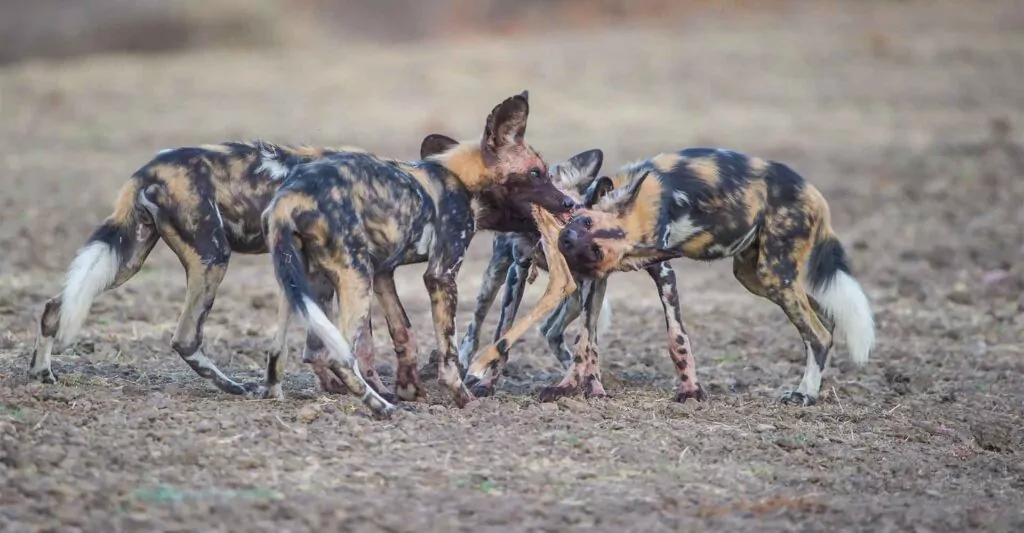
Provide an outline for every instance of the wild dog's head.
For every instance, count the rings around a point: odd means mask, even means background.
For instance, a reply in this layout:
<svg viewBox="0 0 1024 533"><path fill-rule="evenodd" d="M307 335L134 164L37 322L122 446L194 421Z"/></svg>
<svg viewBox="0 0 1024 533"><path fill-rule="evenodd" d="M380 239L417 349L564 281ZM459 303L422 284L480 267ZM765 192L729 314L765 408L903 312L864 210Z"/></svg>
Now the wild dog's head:
<svg viewBox="0 0 1024 533"><path fill-rule="evenodd" d="M577 206L575 201L557 188L548 177L548 164L524 139L529 112L528 93L524 92L507 99L495 107L486 119L483 135L478 142L459 142L440 134L427 135L421 146L421 157L438 160L457 176L472 194L480 200L485 214L478 222L481 228L508 231L509 223L515 225L523 221L532 221L530 206L536 204L564 220Z"/></svg>
<svg viewBox="0 0 1024 533"><path fill-rule="evenodd" d="M603 176L593 181L583 195L583 203L586 207L575 212L559 235L558 246L571 270L576 273L588 277L605 277L614 271L633 270L674 257L672 253L647 244L657 216L657 201L661 188L656 179L645 188L650 173L646 173L620 189L614 189L612 178Z"/></svg>

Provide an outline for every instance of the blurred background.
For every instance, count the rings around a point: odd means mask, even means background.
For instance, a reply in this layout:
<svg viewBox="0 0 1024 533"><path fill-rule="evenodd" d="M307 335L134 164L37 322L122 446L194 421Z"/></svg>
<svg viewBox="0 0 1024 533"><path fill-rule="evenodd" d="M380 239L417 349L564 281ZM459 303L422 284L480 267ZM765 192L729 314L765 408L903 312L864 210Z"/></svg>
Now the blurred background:
<svg viewBox="0 0 1024 533"><path fill-rule="evenodd" d="M300 498L283 503L296 517L320 509L401 522L390 530L433 530L421 523L456 500L467 510L498 513L523 530L524 512L560 531L590 513L622 530L682 531L694 523L672 521L702 503L815 491L826 503L777 511L730 513L736 522L715 525L716 510L705 515L705 530L764 529L766 519L846 528L853 522L880 531L976 529L1020 508L1021 401L1024 396L1024 179L1024 3L1017 0L0 0L0 396L0 402L38 410L5 436L6 464L39 464L39 470L10 468L1 518L70 516L86 531L118 530L103 523L136 488L141 471L180 487L259 484ZM291 434L301 399L279 405L229 401L195 376L168 346L183 300L184 272L165 245L158 245L138 276L98 299L76 347L57 350L56 369L66 387L27 386L25 377L41 307L57 290L75 251L110 211L118 188L161 148L258 138L286 144L357 145L390 157L415 158L423 135L436 132L462 139L477 138L493 105L527 88L531 93L528 139L552 164L588 148L604 149L604 172L662 151L698 146L724 147L786 162L821 190L831 206L832 222L876 310L879 344L870 365L854 372L840 342L823 386L825 406L793 411L779 408L776 395L797 383L806 359L796 332L776 305L750 295L733 279L731 262L675 261L684 315L697 358L698 376L713 398L708 410L677 412L670 401L675 369L666 355L662 307L645 273L617 274L607 290L616 319L602 343L604 379L613 399L589 403L590 415L528 410L539 387L557 381L561 371L535 328L517 344L493 418L433 408L406 431L379 424L343 452L324 446L358 416L334 413L311 427L309 441ZM276 285L266 256L234 256L206 327L204 351L233 376L257 379L274 325ZM400 268L396 282L420 341L421 360L434 345L422 264ZM460 272L459 335L466 329L492 238L481 233ZM262 421L259 439L208 441L195 433L213 409L224 424ZM241 503L209 511L237 525L289 514ZM394 359L382 316L374 309L378 369L387 377ZM445 481L468 473L493 475L505 493L496 500L467 484ZM315 384L296 358L290 363L286 394L315 394ZM569 449L552 444L569 420L599 437ZM188 500L167 516L202 525L205 511ZM426 448L377 455L380 444L407 437ZM527 291L523 310L534 303L547 278L543 273ZM142 423L121 413L154 411L156 405L171 405ZM309 471L303 461L321 454L326 468ZM489 338L499 313L494 305L482 331ZM90 430L103 445L79 437ZM242 464L239 450L259 459Z"/></svg>

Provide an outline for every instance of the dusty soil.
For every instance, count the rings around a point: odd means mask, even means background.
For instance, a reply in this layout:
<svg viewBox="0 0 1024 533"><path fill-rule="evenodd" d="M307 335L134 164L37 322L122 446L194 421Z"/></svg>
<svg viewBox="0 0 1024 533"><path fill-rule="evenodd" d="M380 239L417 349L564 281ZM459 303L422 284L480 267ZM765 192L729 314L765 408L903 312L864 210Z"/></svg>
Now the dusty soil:
<svg viewBox="0 0 1024 533"><path fill-rule="evenodd" d="M991 136L991 124L1010 125L1009 141L1024 142L1013 126L1024 124L1024 15L1015 1L979 3L794 4L783 14L691 19L668 31L621 30L479 43L469 47L438 45L244 53L208 52L152 57L112 56L0 69L0 251L0 522L4 531L339 531L687 531L692 530L1011 531L1024 529L1024 315L1020 298L1024 282L1024 167L1015 145ZM79 341L56 354L57 386L29 383L25 376L41 305L55 292L76 248L108 212L119 184L159 148L256 136L281 142L353 143L396 156L413 157L424 133L476 136L492 104L527 87L534 105L528 137L552 161L595 146L606 150L606 169L661 150L715 144L786 161L821 188L877 312L879 346L867 368L852 367L841 343L823 383L824 402L807 408L780 405L777 396L800 380L804 361L797 334L779 309L746 293L732 277L730 264L677 261L686 318L710 402L697 406L672 404L672 375L658 298L643 274L617 275L609 288L616 317L602 353L609 398L538 405L535 392L559 376L539 334L531 333L513 350L511 372L499 394L459 411L435 388L428 404L411 406L386 422L372 421L352 398L320 395L309 372L292 356L284 403L229 398L193 375L168 347L183 298L184 273L164 244L158 246L145 270L124 287L100 298ZM235 376L255 379L273 331L275 286L265 257L236 257L206 330L208 351ZM398 286L421 337L432 338L420 267L406 267ZM491 240L481 234L460 276L460 322L467 321ZM385 332L377 333L382 372L394 363ZM527 296L527 306L539 295L543 275Z"/></svg>

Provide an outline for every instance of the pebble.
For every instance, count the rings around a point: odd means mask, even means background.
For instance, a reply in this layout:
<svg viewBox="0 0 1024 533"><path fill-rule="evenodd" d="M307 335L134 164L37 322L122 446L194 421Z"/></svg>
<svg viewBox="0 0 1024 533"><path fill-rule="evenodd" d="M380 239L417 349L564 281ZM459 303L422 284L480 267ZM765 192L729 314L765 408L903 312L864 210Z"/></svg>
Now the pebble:
<svg viewBox="0 0 1024 533"><path fill-rule="evenodd" d="M770 424L758 424L754 426L754 431L760 433L768 432L777 430L775 426Z"/></svg>
<svg viewBox="0 0 1024 533"><path fill-rule="evenodd" d="M308 424L316 420L320 416L321 412L319 407L315 405L307 405L300 409L297 415L298 421Z"/></svg>
<svg viewBox="0 0 1024 533"><path fill-rule="evenodd" d="M539 405L540 410L548 412L557 411L559 407L557 403L548 402L544 402Z"/></svg>
<svg viewBox="0 0 1024 533"><path fill-rule="evenodd" d="M589 405L583 402L569 398L563 397L557 401L557 405L563 409L568 411L583 412L587 411L590 409Z"/></svg>

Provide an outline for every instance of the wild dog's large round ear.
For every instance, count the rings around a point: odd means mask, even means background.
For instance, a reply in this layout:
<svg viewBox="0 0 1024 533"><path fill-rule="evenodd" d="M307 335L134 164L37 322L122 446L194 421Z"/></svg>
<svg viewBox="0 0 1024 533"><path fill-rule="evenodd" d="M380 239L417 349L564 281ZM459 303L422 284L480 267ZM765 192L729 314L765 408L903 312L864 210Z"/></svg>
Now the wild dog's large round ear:
<svg viewBox="0 0 1024 533"><path fill-rule="evenodd" d="M429 134L422 141L420 149L420 159L425 159L430 156L439 154L445 152L454 146L459 142L442 134Z"/></svg>
<svg viewBox="0 0 1024 533"><path fill-rule="evenodd" d="M583 202L585 208L591 208L602 198L613 189L613 184L612 179L606 176L602 176L592 182L584 194Z"/></svg>
<svg viewBox="0 0 1024 533"><path fill-rule="evenodd" d="M529 110L528 98L521 94L510 97L499 104L492 110L487 119L482 142L484 148L493 154L498 148L511 144L521 144L524 138Z"/></svg>
<svg viewBox="0 0 1024 533"><path fill-rule="evenodd" d="M603 152L599 149L591 149L572 156L566 163L579 172L579 179L576 186L580 188L588 187L597 176L603 163Z"/></svg>
<svg viewBox="0 0 1024 533"><path fill-rule="evenodd" d="M616 202L619 209L624 209L629 206L631 206L637 199L643 184L650 174L650 171L647 171L637 179L630 184L623 196L622 199Z"/></svg>

